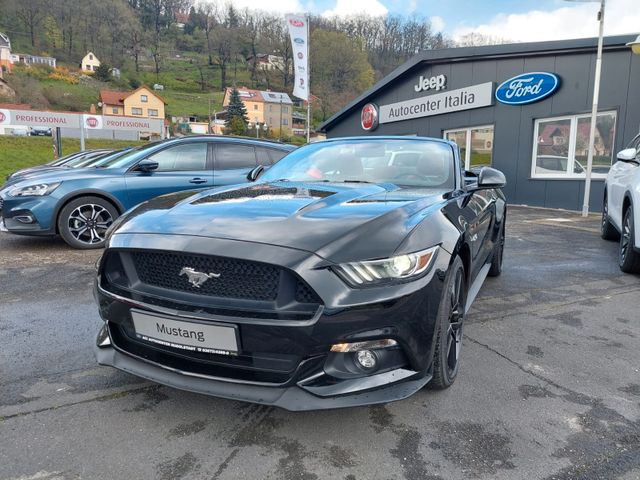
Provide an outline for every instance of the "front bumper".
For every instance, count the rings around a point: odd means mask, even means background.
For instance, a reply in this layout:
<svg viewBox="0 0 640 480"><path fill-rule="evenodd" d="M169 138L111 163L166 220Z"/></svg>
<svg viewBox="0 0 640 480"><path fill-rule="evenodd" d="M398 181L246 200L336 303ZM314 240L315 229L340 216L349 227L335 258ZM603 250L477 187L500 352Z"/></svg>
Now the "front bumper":
<svg viewBox="0 0 640 480"><path fill-rule="evenodd" d="M317 396L300 386L276 387L232 382L197 376L181 371L169 369L131 356L117 350L111 344L94 347L98 364L112 367L157 383L183 390L227 399L280 407L292 411L322 410L392 402L406 398L420 389L431 379L431 375L418 375L414 372L389 372L381 374L377 377L366 377L364 381L352 382L354 390L361 393L348 394L326 397Z"/></svg>
<svg viewBox="0 0 640 480"><path fill-rule="evenodd" d="M3 219L3 224L4 230L14 234L33 235L55 235L55 226L52 221L52 218L56 200L47 195L39 197L21 197L13 198L0 196L0 215Z"/></svg>
<svg viewBox="0 0 640 480"><path fill-rule="evenodd" d="M314 314L306 318L268 318L250 315L231 317L188 308L170 309L160 302L149 301L143 296L123 297L105 289L98 277L95 292L105 324L98 337L96 352L98 362L150 380L180 389L232 399L278 406L291 410L312 410L388 402L403 399L420 389L430 380L436 316L449 255L442 250L426 276L414 282L385 288L351 289L337 275L325 268L314 268L325 261L307 253L270 246L243 245L229 240L196 239L176 250L214 254L218 250L234 257L259 260L265 257L295 272L320 296L322 303ZM243 352L238 357L225 359L214 355L209 358L191 358L183 353L146 344L132 335L131 309L194 321L228 323L238 327ZM389 337L397 342L397 348L381 353L381 368L372 372L344 369L344 354L330 353L332 344L373 340ZM154 247L154 236L120 235L110 245L123 250ZM163 244L187 240L163 237Z"/></svg>

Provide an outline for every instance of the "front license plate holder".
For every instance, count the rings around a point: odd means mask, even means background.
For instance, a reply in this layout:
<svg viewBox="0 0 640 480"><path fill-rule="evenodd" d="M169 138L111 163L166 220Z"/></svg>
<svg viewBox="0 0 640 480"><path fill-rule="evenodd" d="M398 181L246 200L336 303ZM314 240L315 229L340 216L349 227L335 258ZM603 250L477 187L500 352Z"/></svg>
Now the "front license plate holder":
<svg viewBox="0 0 640 480"><path fill-rule="evenodd" d="M238 327L234 325L219 323L198 321L194 319L184 319L180 317L151 313L135 309L131 309L131 316L136 338L143 341L186 351L223 355L238 355L240 342Z"/></svg>

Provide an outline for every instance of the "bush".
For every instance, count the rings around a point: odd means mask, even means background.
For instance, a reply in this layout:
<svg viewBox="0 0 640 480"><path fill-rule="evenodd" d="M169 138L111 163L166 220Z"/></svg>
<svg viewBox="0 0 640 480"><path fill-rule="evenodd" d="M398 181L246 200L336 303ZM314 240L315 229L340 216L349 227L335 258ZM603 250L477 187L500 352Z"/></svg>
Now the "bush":
<svg viewBox="0 0 640 480"><path fill-rule="evenodd" d="M53 80L62 81L68 84L75 85L79 83L79 78L75 75L73 75L67 72L61 71L55 71L49 74L47 78Z"/></svg>
<svg viewBox="0 0 640 480"><path fill-rule="evenodd" d="M136 89L140 87L141 86L141 82L136 78L130 78L129 80L129 84L131 88Z"/></svg>
<svg viewBox="0 0 640 480"><path fill-rule="evenodd" d="M107 64L103 62L95 69L95 78L102 81L107 82L111 81L111 67Z"/></svg>

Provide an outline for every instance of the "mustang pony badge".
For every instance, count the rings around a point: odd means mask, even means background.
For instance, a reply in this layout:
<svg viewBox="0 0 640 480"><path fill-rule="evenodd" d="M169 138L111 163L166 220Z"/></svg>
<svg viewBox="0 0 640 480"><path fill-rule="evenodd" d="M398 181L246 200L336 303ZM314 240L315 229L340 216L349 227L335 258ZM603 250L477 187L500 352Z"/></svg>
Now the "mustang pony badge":
<svg viewBox="0 0 640 480"><path fill-rule="evenodd" d="M186 275L189 281L194 287L198 288L211 278L219 278L221 274L217 273L207 273L195 271L192 267L183 267L180 272L178 276Z"/></svg>

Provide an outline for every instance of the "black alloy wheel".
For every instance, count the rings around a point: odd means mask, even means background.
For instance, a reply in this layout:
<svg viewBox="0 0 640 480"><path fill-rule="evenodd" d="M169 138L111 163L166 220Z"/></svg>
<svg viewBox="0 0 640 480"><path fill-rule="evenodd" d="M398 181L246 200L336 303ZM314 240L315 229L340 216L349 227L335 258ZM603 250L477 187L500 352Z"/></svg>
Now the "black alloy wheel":
<svg viewBox="0 0 640 480"><path fill-rule="evenodd" d="M622 225L622 231L620 239L619 258L619 266L622 271L626 273L640 273L640 253L635 250L634 215L633 206L629 205L624 213Z"/></svg>
<svg viewBox="0 0 640 480"><path fill-rule="evenodd" d="M494 250L490 269L488 273L489 276L496 277L500 275L502 270L503 259L505 239L505 223L506 219L503 219L501 228L498 240L494 247Z"/></svg>
<svg viewBox="0 0 640 480"><path fill-rule="evenodd" d="M429 385L435 389L441 389L448 388L454 382L459 370L460 355L462 347L466 294L466 282L463 263L460 258L456 257L451 267L446 281L438 315L436 330L436 344L434 356L433 378Z"/></svg>
<svg viewBox="0 0 640 480"><path fill-rule="evenodd" d="M620 236L615 227L611 223L609 219L608 212L608 198L605 192L603 203L601 225L601 238L608 240L618 240Z"/></svg>

